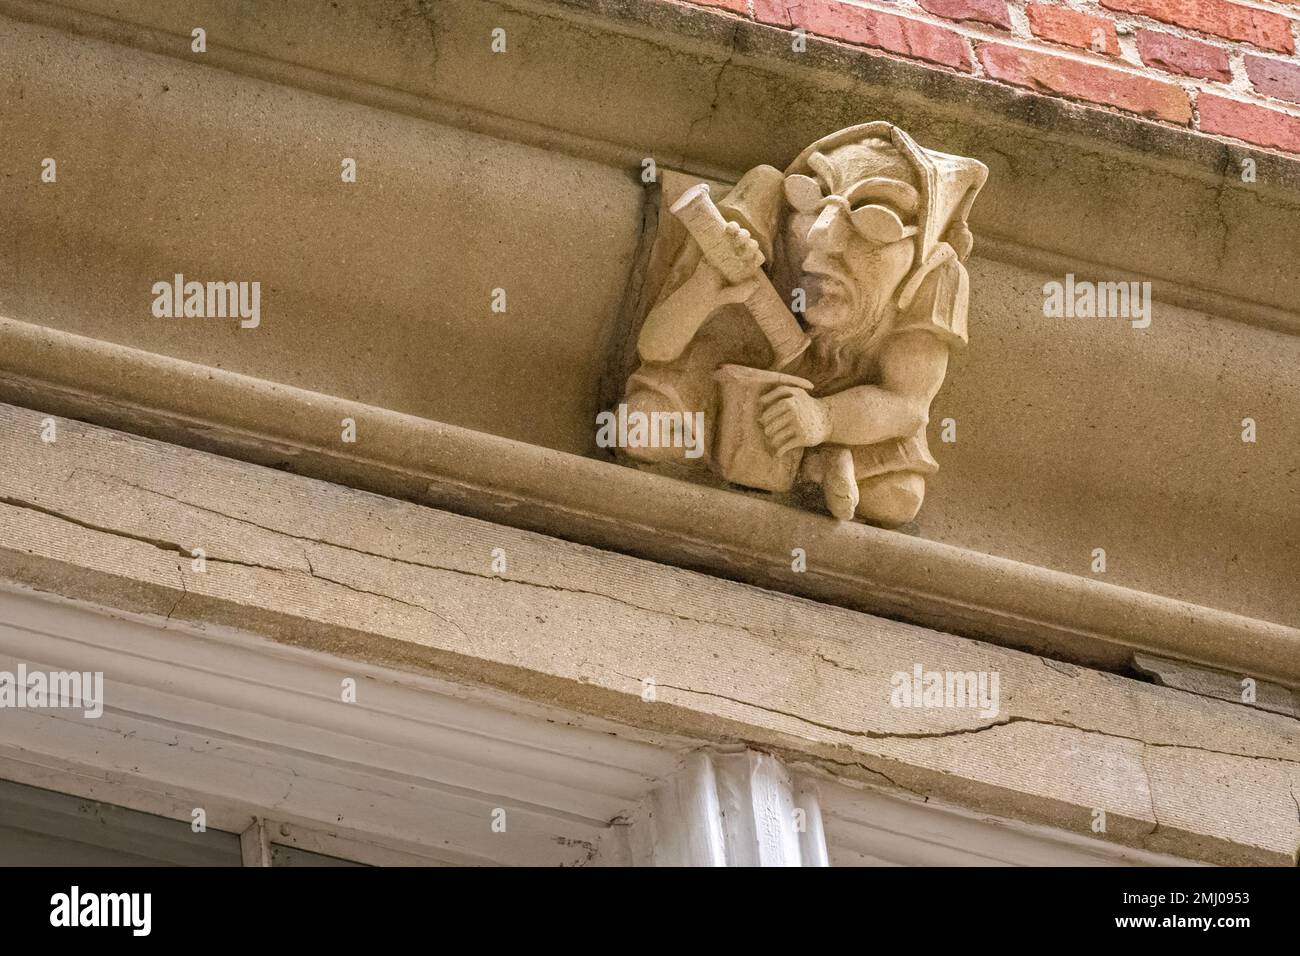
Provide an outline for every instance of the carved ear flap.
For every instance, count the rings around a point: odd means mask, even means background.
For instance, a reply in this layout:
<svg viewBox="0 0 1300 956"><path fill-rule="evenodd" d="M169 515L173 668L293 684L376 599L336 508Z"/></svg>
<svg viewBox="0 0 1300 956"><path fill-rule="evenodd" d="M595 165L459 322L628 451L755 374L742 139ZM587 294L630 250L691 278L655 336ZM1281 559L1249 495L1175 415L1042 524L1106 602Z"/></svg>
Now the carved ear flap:
<svg viewBox="0 0 1300 956"><path fill-rule="evenodd" d="M968 273L951 246L943 244L936 249L926 264L915 272L900 292L898 303L900 317L896 327L898 331L923 330L934 332L952 344L966 344L969 289Z"/></svg>

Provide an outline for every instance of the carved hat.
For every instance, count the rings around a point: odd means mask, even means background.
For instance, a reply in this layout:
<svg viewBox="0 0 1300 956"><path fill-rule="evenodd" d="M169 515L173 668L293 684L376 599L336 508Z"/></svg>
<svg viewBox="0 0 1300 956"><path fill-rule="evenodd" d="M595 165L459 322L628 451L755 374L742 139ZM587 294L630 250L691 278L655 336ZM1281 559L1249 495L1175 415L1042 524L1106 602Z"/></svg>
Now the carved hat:
<svg viewBox="0 0 1300 956"><path fill-rule="evenodd" d="M988 174L987 166L975 159L947 154L921 147L907 133L887 122L880 121L849 127L818 140L805 149L787 169L785 174L814 175L809 160L816 153L826 154L842 146L874 140L882 140L892 144L914 169L919 186L919 200L916 216L917 270L926 271L939 244L946 241L962 262L969 256L974 241L966 222L972 205Z"/></svg>

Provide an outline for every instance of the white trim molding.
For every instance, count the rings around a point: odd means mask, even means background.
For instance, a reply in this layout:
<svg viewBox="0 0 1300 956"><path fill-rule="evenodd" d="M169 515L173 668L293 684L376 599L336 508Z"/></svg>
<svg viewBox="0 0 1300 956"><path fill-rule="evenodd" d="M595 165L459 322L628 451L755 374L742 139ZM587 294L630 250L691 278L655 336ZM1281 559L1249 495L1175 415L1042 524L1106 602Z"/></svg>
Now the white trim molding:
<svg viewBox="0 0 1300 956"><path fill-rule="evenodd" d="M656 789L641 806L627 834L631 860L641 865L702 866L828 866L828 857L815 790L798 790L785 766L774 757L750 750L735 752L695 752L688 757L682 771Z"/></svg>
<svg viewBox="0 0 1300 956"><path fill-rule="evenodd" d="M0 670L14 671L18 663L54 670L101 670L105 676L104 714L94 720L73 709L3 711L0 778L189 822L194 808L203 807L210 829L240 834L244 865L266 866L274 844L376 865L500 865L811 866L881 864L1173 864L1185 861L872 790L787 766L769 753L650 734L480 688L457 685L298 649L222 628L194 628L117 614L15 590L0 591ZM344 703L337 692L346 677L357 681L356 703Z"/></svg>

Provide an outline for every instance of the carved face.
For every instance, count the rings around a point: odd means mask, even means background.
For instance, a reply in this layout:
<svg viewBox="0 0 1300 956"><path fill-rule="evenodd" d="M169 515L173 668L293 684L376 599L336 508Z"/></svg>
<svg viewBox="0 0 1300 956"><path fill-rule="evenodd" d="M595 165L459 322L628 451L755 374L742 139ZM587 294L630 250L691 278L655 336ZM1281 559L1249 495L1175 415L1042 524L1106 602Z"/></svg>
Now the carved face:
<svg viewBox="0 0 1300 956"><path fill-rule="evenodd" d="M916 214L918 199L915 175L909 163L891 144L880 141L844 145L825 154L814 153L807 162L817 176L790 175L785 182L785 194L791 208L783 236L785 265L791 286L804 289L806 296L805 320L816 331L856 332L874 329L893 306L896 294L911 270L915 255Z"/></svg>

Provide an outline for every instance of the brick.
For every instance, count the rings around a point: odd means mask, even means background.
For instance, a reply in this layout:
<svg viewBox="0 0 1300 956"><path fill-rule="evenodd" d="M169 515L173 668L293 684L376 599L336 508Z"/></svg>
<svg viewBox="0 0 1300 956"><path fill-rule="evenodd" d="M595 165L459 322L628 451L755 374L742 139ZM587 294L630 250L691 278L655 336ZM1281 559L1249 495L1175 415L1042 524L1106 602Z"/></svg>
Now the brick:
<svg viewBox="0 0 1300 956"><path fill-rule="evenodd" d="M743 15L747 15L747 9L745 0L691 0L692 3L699 5L722 8Z"/></svg>
<svg viewBox="0 0 1300 956"><path fill-rule="evenodd" d="M1257 145L1300 154L1300 118L1261 106L1202 92L1198 100L1199 127L1202 131L1229 136Z"/></svg>
<svg viewBox="0 0 1300 956"><path fill-rule="evenodd" d="M1268 59L1248 54L1245 58L1247 74L1256 91L1264 95L1293 102L1300 103L1300 66L1294 63Z"/></svg>
<svg viewBox="0 0 1300 956"><path fill-rule="evenodd" d="M938 25L888 14L833 0L813 0L800 6L792 6L791 13L797 26L817 35L881 49L904 56L945 65L968 72L972 71L970 43L962 35Z"/></svg>
<svg viewBox="0 0 1300 956"><path fill-rule="evenodd" d="M979 57L988 77L1038 91L1115 107L1145 116L1186 125L1192 117L1186 91L1175 84L1119 70L1093 62L997 44L982 44L979 49Z"/></svg>
<svg viewBox="0 0 1300 956"><path fill-rule="evenodd" d="M1108 19L1079 12L1060 5L1028 4L1026 10L1031 30L1035 36L1049 41L1118 57L1120 51L1115 25Z"/></svg>
<svg viewBox="0 0 1300 956"><path fill-rule="evenodd" d="M788 28L794 27L793 21L787 3L783 0L753 0L754 18L763 23Z"/></svg>
<svg viewBox="0 0 1300 956"><path fill-rule="evenodd" d="M927 11L937 16L956 21L975 21L1011 30L1011 22L1006 0L920 0L920 5Z"/></svg>
<svg viewBox="0 0 1300 956"><path fill-rule="evenodd" d="M1173 73L1228 83L1232 77L1227 50L1208 44L1162 32L1143 29L1137 32L1137 45L1141 59L1145 64Z"/></svg>
<svg viewBox="0 0 1300 956"><path fill-rule="evenodd" d="M1100 0L1102 6L1113 10L1144 15L1163 22L1181 26L1228 39L1248 42L1265 49L1289 53L1294 51L1294 40L1291 33L1291 20L1281 14L1247 7L1221 0Z"/></svg>

